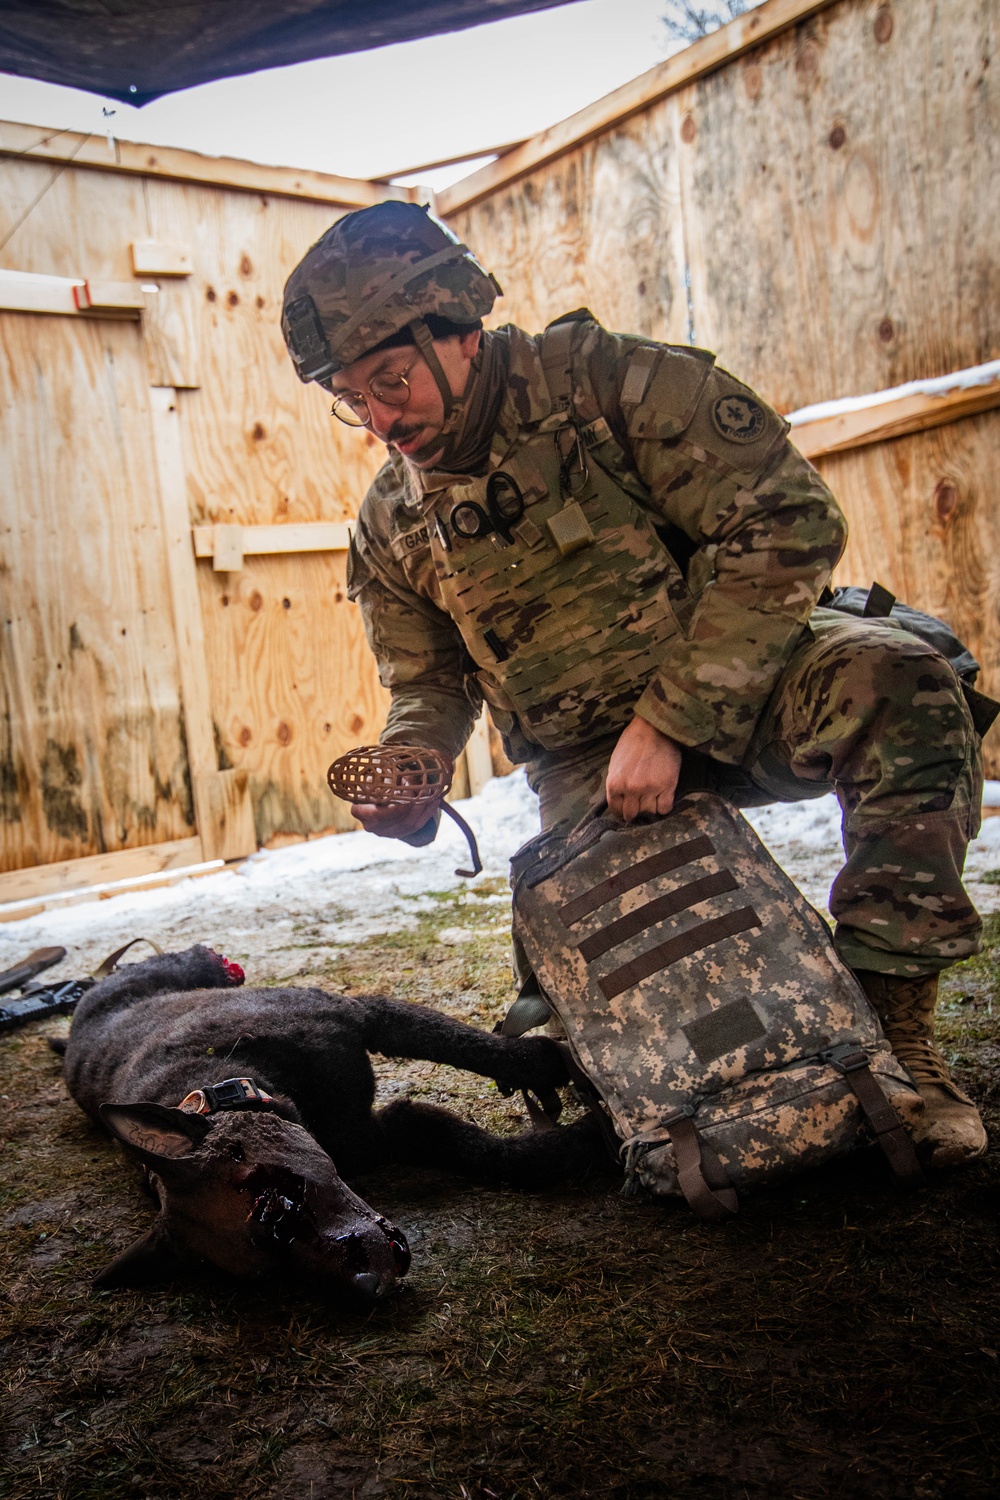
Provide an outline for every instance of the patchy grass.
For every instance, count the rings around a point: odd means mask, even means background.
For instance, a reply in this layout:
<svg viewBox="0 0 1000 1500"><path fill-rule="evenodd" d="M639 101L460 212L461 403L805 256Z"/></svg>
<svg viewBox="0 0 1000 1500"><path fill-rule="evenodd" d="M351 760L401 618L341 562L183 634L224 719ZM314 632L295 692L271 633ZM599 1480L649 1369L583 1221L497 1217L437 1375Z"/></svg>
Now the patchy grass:
<svg viewBox="0 0 1000 1500"><path fill-rule="evenodd" d="M68 1100L45 1037L66 1027L53 1022L0 1041L2 1131L0 1492L11 1499L138 1500L363 1497L700 1497L881 1497L994 1496L1000 1468L996 1222L1000 1188L996 1154L910 1198L897 1196L876 1161L860 1157L748 1201L733 1225L703 1227L682 1207L623 1199L609 1175L540 1196L475 1188L433 1173L372 1175L354 1185L407 1230L415 1257L404 1292L365 1320L341 1315L288 1289L206 1279L157 1291L93 1294L89 1278L148 1223L151 1209L113 1149ZM442 893L410 929L321 960L313 982L357 992L382 989L491 1026L508 991L506 906L501 883L480 882L473 897ZM950 972L941 1021L941 1038L996 1133L1000 1128L1000 919L992 918L983 955ZM481 1081L431 1064L378 1062L380 1090L444 1101L499 1130L518 1127L522 1111ZM327 949L329 932L294 935Z"/></svg>

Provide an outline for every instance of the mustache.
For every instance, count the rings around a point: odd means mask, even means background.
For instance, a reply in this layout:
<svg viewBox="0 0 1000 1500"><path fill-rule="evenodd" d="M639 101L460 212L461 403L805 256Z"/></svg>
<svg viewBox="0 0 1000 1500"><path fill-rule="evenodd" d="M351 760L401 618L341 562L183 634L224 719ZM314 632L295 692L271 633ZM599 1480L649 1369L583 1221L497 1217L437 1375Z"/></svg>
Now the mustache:
<svg viewBox="0 0 1000 1500"><path fill-rule="evenodd" d="M418 433L421 429L421 425L409 426L401 420L397 420L390 429L385 438L385 443L395 443L407 441Z"/></svg>

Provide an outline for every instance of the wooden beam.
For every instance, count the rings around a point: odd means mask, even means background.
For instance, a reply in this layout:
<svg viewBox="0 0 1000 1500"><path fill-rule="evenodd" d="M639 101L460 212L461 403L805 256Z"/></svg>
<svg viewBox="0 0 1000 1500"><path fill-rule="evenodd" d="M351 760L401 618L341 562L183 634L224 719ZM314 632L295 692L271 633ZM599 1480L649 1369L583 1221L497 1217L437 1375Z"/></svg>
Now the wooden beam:
<svg viewBox="0 0 1000 1500"><path fill-rule="evenodd" d="M201 832L205 860L235 860L255 852L257 848L256 832L247 769L232 768L224 771L215 771L199 778L199 795L201 803L208 808L207 826Z"/></svg>
<svg viewBox="0 0 1000 1500"><path fill-rule="evenodd" d="M263 555L285 553L346 550L350 540L350 525L345 522L305 522L269 525L205 525L192 527L194 555L199 558L212 558L216 571L234 571L225 561L248 555ZM239 532L239 538L231 534Z"/></svg>
<svg viewBox="0 0 1000 1500"><path fill-rule="evenodd" d="M145 305L145 297L141 287L134 283L126 283L101 280L96 282L86 278L81 284L74 285L73 297L78 310L83 313L130 312L136 316L141 315Z"/></svg>
<svg viewBox="0 0 1000 1500"><path fill-rule="evenodd" d="M156 874L202 863L203 859L201 840L196 836L184 839L59 862L0 874L0 904L28 901L62 891Z"/></svg>
<svg viewBox="0 0 1000 1500"><path fill-rule="evenodd" d="M921 393L905 394L867 407L793 424L789 437L796 448L810 459L858 448L929 429L1000 406L1000 378L985 384L963 386L959 384L939 394Z"/></svg>
<svg viewBox="0 0 1000 1500"><path fill-rule="evenodd" d="M149 389L156 468L159 483L170 591L176 632L188 754L192 778L217 769L211 717L203 625L196 573L188 540L190 528L176 389L159 387Z"/></svg>
<svg viewBox="0 0 1000 1500"><path fill-rule="evenodd" d="M524 138L499 145L484 147L457 155L402 168L371 180L380 184L390 184L395 179L405 176L412 176L422 172L434 171L447 166L457 165L486 156L500 156L525 144Z"/></svg>
<svg viewBox="0 0 1000 1500"><path fill-rule="evenodd" d="M485 709L477 721L465 749L469 787L470 796L476 796L493 777L493 768L488 721Z"/></svg>
<svg viewBox="0 0 1000 1500"><path fill-rule="evenodd" d="M196 152L118 140L111 155L104 134L85 135L70 131L47 131L41 127L0 120L0 155L67 164L99 170L205 184L243 191L310 200L348 208L366 207L390 199L415 202L415 190L295 168L269 166L231 158L206 156Z"/></svg>
<svg viewBox="0 0 1000 1500"><path fill-rule="evenodd" d="M119 317L139 319L146 301L140 286L133 282L88 281L84 279L35 275L31 273L0 269L0 309L5 310L84 317Z"/></svg>
<svg viewBox="0 0 1000 1500"><path fill-rule="evenodd" d="M246 773L218 769L211 710L203 624L195 561L192 553L177 392L173 388L150 388L155 460L159 482L166 552L177 644L188 756L197 825L203 859L239 857L256 851L254 820Z"/></svg>
<svg viewBox="0 0 1000 1500"><path fill-rule="evenodd" d="M435 194L436 211L441 217L451 215L617 125L675 91L728 64L739 56L836 2L832 0L767 0L756 9L740 16L606 96L532 138L466 178Z"/></svg>
<svg viewBox="0 0 1000 1500"><path fill-rule="evenodd" d="M193 268L192 255L188 248L180 245L160 243L152 240L134 241L130 247L134 275L154 275L162 277L186 277L192 274Z"/></svg>

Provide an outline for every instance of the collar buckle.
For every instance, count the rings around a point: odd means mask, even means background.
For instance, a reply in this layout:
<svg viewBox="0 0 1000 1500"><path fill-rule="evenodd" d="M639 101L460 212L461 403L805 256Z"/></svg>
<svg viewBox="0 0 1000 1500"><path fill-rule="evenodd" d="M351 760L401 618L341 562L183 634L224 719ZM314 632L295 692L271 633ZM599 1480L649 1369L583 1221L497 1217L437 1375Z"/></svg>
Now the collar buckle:
<svg viewBox="0 0 1000 1500"><path fill-rule="evenodd" d="M176 1106L184 1112L205 1115L231 1110L252 1109L272 1109L273 1098L258 1087L248 1076L228 1079L192 1091Z"/></svg>

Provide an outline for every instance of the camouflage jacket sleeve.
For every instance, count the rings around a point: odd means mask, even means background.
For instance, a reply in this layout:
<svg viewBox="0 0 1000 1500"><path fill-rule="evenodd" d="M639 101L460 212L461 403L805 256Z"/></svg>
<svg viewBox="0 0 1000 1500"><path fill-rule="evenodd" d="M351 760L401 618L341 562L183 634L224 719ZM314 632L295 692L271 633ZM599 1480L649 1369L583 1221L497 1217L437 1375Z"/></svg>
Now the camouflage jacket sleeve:
<svg viewBox="0 0 1000 1500"><path fill-rule="evenodd" d="M679 743L700 748L733 765L743 758L760 714L842 552L847 525L835 499L815 469L787 440L788 425L752 391L715 366L712 356L700 350L643 344L590 325L583 345L591 383L605 416L649 494L648 504L666 524L667 545L688 555L687 582L696 601L683 639L669 642L661 667L638 700L636 712Z"/></svg>
<svg viewBox="0 0 1000 1500"><path fill-rule="evenodd" d="M418 745L438 749L455 758L464 746L483 704L476 679L467 672L464 643L452 620L410 580L392 547L421 529L419 517L406 515L403 483L389 463L377 475L362 506L348 557L348 596L360 606L368 642L378 664L380 680L391 694L390 709L379 742Z"/></svg>

